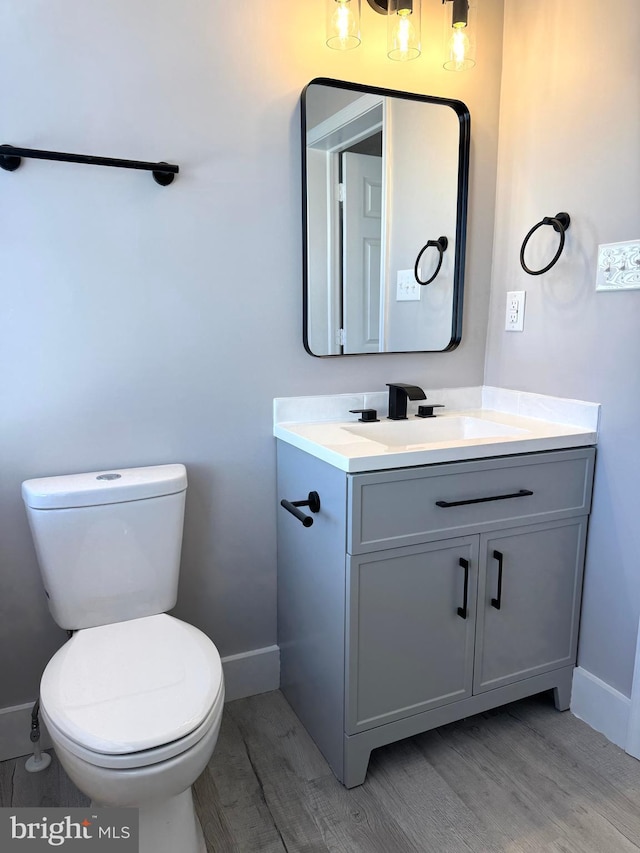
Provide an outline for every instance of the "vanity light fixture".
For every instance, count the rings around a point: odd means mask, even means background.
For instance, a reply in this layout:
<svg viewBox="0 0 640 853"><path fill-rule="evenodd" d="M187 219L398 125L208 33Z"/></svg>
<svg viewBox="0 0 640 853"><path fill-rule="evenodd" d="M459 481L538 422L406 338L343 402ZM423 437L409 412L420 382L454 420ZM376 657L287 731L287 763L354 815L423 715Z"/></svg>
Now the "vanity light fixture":
<svg viewBox="0 0 640 853"><path fill-rule="evenodd" d="M390 59L398 61L407 61L417 58L421 52L421 0L390 0L388 12L387 37L387 54Z"/></svg>
<svg viewBox="0 0 640 853"><path fill-rule="evenodd" d="M443 66L446 70L457 71L467 70L475 66L476 62L475 18L476 8L475 0L442 0L445 10L445 58Z"/></svg>
<svg viewBox="0 0 640 853"><path fill-rule="evenodd" d="M367 0L370 7L376 12L387 16L387 54L389 58L398 61L405 61L414 59L420 56L421 50L421 0Z"/></svg>
<svg viewBox="0 0 640 853"><path fill-rule="evenodd" d="M376 12L387 16L387 55L391 60L405 61L417 58L421 53L421 0L367 0L368 5ZM475 13L477 0L442 0L445 20L445 57L443 65L446 70L465 71L476 65ZM351 50L361 43L360 30L361 0L325 0L326 16L326 43L328 47L339 50Z"/></svg>
<svg viewBox="0 0 640 853"><path fill-rule="evenodd" d="M328 47L338 50L350 50L360 45L360 0L325 0L326 8L326 43Z"/></svg>

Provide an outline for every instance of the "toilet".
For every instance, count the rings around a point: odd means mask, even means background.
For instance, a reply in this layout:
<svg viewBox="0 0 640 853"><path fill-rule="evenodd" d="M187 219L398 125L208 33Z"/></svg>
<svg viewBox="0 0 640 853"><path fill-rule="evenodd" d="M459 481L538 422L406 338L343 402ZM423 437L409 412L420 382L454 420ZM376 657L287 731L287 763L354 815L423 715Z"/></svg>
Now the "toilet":
<svg viewBox="0 0 640 853"><path fill-rule="evenodd" d="M209 761L218 737L224 701L224 681L219 652L204 632L166 613L176 604L187 476L183 464L157 466L35 479L23 483L22 492L51 613L58 625L74 633L46 666L40 685L40 710L60 761L71 779L96 805L139 808L140 853L206 853L202 831L193 806L191 787Z"/></svg>

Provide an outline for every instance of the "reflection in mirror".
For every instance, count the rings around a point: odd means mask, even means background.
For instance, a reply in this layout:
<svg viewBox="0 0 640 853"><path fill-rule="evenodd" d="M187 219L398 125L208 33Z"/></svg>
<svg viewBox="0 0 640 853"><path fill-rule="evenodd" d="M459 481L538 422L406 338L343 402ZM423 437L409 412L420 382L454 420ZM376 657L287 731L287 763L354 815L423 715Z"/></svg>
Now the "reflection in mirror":
<svg viewBox="0 0 640 853"><path fill-rule="evenodd" d="M309 83L302 96L304 224L304 346L310 354L320 356L386 352L439 351L455 349L461 337L469 147L469 112L460 101L408 94L320 78Z"/></svg>

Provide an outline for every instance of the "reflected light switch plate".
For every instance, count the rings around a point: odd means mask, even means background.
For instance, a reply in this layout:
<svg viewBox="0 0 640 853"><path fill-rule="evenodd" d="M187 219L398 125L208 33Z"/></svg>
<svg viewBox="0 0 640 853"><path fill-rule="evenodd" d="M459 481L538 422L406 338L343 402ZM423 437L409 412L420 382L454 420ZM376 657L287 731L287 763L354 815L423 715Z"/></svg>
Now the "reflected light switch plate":
<svg viewBox="0 0 640 853"><path fill-rule="evenodd" d="M397 270L397 286L396 301L420 301L421 297L421 285L416 281L413 269L408 270Z"/></svg>
<svg viewBox="0 0 640 853"><path fill-rule="evenodd" d="M640 289L640 240L599 245L596 278L596 291L618 291L628 289Z"/></svg>

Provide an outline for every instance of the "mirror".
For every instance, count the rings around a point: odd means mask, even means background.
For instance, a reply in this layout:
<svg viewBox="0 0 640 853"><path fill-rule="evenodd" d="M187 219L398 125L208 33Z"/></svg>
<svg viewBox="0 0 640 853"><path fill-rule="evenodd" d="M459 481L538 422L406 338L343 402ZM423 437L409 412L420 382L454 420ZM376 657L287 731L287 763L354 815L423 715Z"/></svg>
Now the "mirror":
<svg viewBox="0 0 640 853"><path fill-rule="evenodd" d="M304 263L303 338L306 350L314 357L387 352L444 351L455 349L461 339L470 131L470 113L461 101L417 95L319 78L307 85L302 96Z"/></svg>

